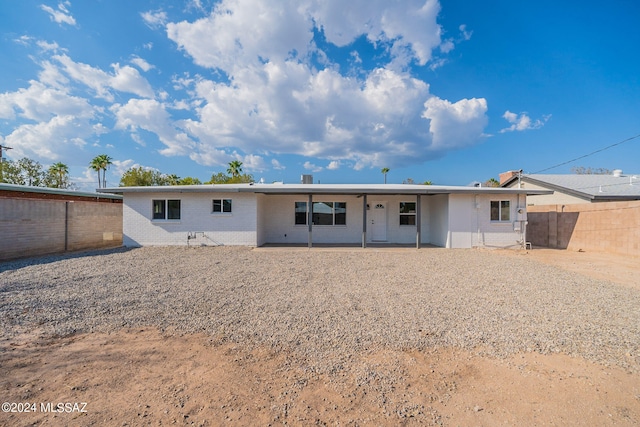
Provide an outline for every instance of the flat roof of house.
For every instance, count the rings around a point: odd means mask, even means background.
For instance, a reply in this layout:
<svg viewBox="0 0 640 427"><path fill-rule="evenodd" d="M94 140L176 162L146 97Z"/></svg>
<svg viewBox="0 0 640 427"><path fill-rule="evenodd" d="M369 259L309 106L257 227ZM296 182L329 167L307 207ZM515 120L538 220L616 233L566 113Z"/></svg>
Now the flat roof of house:
<svg viewBox="0 0 640 427"><path fill-rule="evenodd" d="M526 184L526 182L576 196L588 200L633 200L640 199L640 174L626 174L618 176L614 175L592 174L523 174L521 178ZM501 185L505 186L517 183L518 177L514 176Z"/></svg>
<svg viewBox="0 0 640 427"><path fill-rule="evenodd" d="M278 183L270 184L252 183L254 184L213 184L174 186L153 186L104 188L96 190L102 193L124 194L129 193L204 193L225 192L271 194L312 194L377 195L424 195L447 194L522 194L533 195L552 194L553 191L492 187L448 186L404 184L282 184Z"/></svg>
<svg viewBox="0 0 640 427"><path fill-rule="evenodd" d="M65 189L19 185L14 184L0 183L0 192L32 193L36 194L64 197L78 197L98 199L105 199L122 200L122 196L111 192L104 193L77 191Z"/></svg>

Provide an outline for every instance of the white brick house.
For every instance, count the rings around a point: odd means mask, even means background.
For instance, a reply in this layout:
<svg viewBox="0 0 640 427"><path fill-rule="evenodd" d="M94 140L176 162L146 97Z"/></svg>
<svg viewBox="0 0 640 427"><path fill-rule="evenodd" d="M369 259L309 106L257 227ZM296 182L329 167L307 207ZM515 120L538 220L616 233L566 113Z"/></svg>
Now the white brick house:
<svg viewBox="0 0 640 427"><path fill-rule="evenodd" d="M315 184L227 184L211 185L106 188L99 191L120 194L124 196L123 229L124 246L168 245L234 245L261 246L267 244L307 244L348 244L365 246L378 243L414 245L432 245L449 248L492 247L522 247L526 241L526 194L541 194L549 192L519 189L383 184L379 185Z"/></svg>

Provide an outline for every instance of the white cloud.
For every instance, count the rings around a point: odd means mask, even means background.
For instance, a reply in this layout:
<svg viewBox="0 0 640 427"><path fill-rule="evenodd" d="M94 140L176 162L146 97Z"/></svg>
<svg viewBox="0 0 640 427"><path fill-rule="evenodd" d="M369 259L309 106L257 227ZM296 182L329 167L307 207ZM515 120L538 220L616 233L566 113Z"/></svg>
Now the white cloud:
<svg viewBox="0 0 640 427"><path fill-rule="evenodd" d="M488 106L485 99L463 99L454 103L436 97L432 97L424 103L425 110L422 116L430 120L429 130L434 138L430 150L449 150L471 145L481 138L488 121L486 114Z"/></svg>
<svg viewBox="0 0 640 427"><path fill-rule="evenodd" d="M546 115L541 118L543 119L537 119L533 122L526 112L523 112L519 114L513 113L508 110L501 116L512 125L499 131L501 133L516 131L522 131L536 129L540 128L550 119L551 115Z"/></svg>
<svg viewBox="0 0 640 427"><path fill-rule="evenodd" d="M57 10L49 6L45 5L40 6L41 9L46 12L50 15L50 19L55 22L61 24L66 24L74 26L76 25L76 21L71 15L67 7L71 5L71 3L67 1L58 4Z"/></svg>
<svg viewBox="0 0 640 427"><path fill-rule="evenodd" d="M331 161L326 167L327 170L335 170L339 169L341 165L339 161Z"/></svg>
<svg viewBox="0 0 640 427"><path fill-rule="evenodd" d="M134 56L131 60L131 62L145 72L147 72L155 67L140 57Z"/></svg>
<svg viewBox="0 0 640 427"><path fill-rule="evenodd" d="M139 167L140 165L135 162L135 161L131 159L121 161L117 160L113 160L112 163L113 171L117 174L121 176L122 175L128 170L135 167Z"/></svg>
<svg viewBox="0 0 640 427"><path fill-rule="evenodd" d="M44 41L41 40L36 42L37 46L39 46L42 50L47 51L56 51L61 50L59 46L56 42L51 43Z"/></svg>
<svg viewBox="0 0 640 427"><path fill-rule="evenodd" d="M167 13L161 10L157 10L155 11L149 11L141 13L141 16L146 25L153 29L160 27L165 25L168 19Z"/></svg>
<svg viewBox="0 0 640 427"><path fill-rule="evenodd" d="M323 168L312 163L308 161L306 161L303 165L304 169L309 170L313 172L319 172L323 170Z"/></svg>
<svg viewBox="0 0 640 427"><path fill-rule="evenodd" d="M16 115L19 117L35 121L47 121L52 117L58 115L63 115L74 116L78 118L91 118L94 114L94 108L89 104L87 100L79 97L72 96L63 90L55 88L48 87L37 81L30 81L30 85L27 89L23 88L15 92L0 94L0 118L15 119Z"/></svg>
<svg viewBox="0 0 640 427"><path fill-rule="evenodd" d="M77 150L86 144L85 138L91 136L93 132L89 122L69 115L52 117L49 121L41 121L36 124L24 124L19 126L10 134L5 137L5 143L14 148L13 153L18 157L29 157L35 160L48 160L55 161L67 158L72 158L77 154Z"/></svg>
<svg viewBox="0 0 640 427"><path fill-rule="evenodd" d="M108 73L98 68L93 67L87 64L80 63L73 61L68 55L54 55L52 58L62 65L62 70L70 77L96 91L97 96L111 102L114 98L111 89L124 92L132 93L142 97L153 97L154 95L152 87L146 79L143 78L135 68L128 66L121 67L118 63L112 64L113 73Z"/></svg>
<svg viewBox="0 0 640 427"><path fill-rule="evenodd" d="M273 169L278 170L282 170L286 169L286 167L280 163L277 159L272 159L271 162Z"/></svg>
<svg viewBox="0 0 640 427"><path fill-rule="evenodd" d="M115 114L116 120L116 128L129 130L135 133L138 128L154 133L158 136L159 140L167 147L158 152L167 156L188 154L194 148L195 144L185 133L180 131L173 126L168 113L162 104L155 100L149 99L130 99L125 105L115 104L109 109Z"/></svg>
<svg viewBox="0 0 640 427"><path fill-rule="evenodd" d="M463 40L467 41L471 39L473 32L474 31L471 31L467 30L466 24L463 24L459 26L459 29Z"/></svg>
<svg viewBox="0 0 640 427"><path fill-rule="evenodd" d="M412 77L402 70L409 61L441 67L446 61L442 58L432 61L432 51L437 48L446 51L453 48L452 42L441 42L441 29L436 20L440 7L436 0L411 0L398 4L380 0L344 2L308 0L304 2L289 0L268 5L256 0L224 0L217 4L210 15L192 22L167 23L167 35L198 64L225 73L228 78L217 81L188 77L174 78L175 90L185 90L201 103L195 106L196 118L182 121L179 126L199 141L191 158L210 164L232 149L253 152L286 153L348 161L357 168L421 161L435 157L434 152L467 145L478 141L486 122L486 100L463 100L446 106L433 104L425 113L425 100L434 99L427 83ZM358 70L364 80L341 74L336 64L332 64L313 43L314 25L321 27L328 42L344 47L363 35L374 45L386 47L390 55L388 65L372 70ZM310 60L310 54L327 61L325 69ZM360 63L358 50L351 50L353 67ZM445 140L442 135L460 139Z"/></svg>
<svg viewBox="0 0 640 427"><path fill-rule="evenodd" d="M266 171L267 167L262 157L257 155L250 154L242 157L243 169L250 171L259 171L257 172Z"/></svg>

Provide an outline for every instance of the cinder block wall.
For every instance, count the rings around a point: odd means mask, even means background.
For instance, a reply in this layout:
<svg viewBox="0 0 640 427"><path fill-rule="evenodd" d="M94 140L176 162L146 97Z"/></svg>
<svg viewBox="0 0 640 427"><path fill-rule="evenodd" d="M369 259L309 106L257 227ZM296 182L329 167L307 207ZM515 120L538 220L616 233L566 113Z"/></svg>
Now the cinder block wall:
<svg viewBox="0 0 640 427"><path fill-rule="evenodd" d="M27 256L33 256L85 249L122 246L122 204L75 201L27 199L15 198L0 198L0 261Z"/></svg>
<svg viewBox="0 0 640 427"><path fill-rule="evenodd" d="M561 249L597 251L640 256L640 201L631 201L568 205L544 205L528 207L528 219L527 238L533 245Z"/></svg>

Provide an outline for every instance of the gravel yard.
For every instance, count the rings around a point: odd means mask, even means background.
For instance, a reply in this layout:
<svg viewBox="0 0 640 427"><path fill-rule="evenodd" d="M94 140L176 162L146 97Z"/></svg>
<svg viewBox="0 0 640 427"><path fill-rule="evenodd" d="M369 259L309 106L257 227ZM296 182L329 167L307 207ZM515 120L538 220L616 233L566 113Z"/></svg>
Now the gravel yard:
<svg viewBox="0 0 640 427"><path fill-rule="evenodd" d="M569 272L522 257L501 256L490 251L429 249L306 250L294 249L254 250L242 247L195 248L173 247L151 247L47 257L0 263L0 320L3 342L23 333L36 333L45 338L87 332L113 332L125 328L156 327L168 334L203 332L211 336L215 343L235 343L289 351L306 361L306 369L316 372L330 372L355 355L387 349L423 349L429 347L452 347L502 357L519 352L564 353L637 371L640 366L640 291Z"/></svg>

